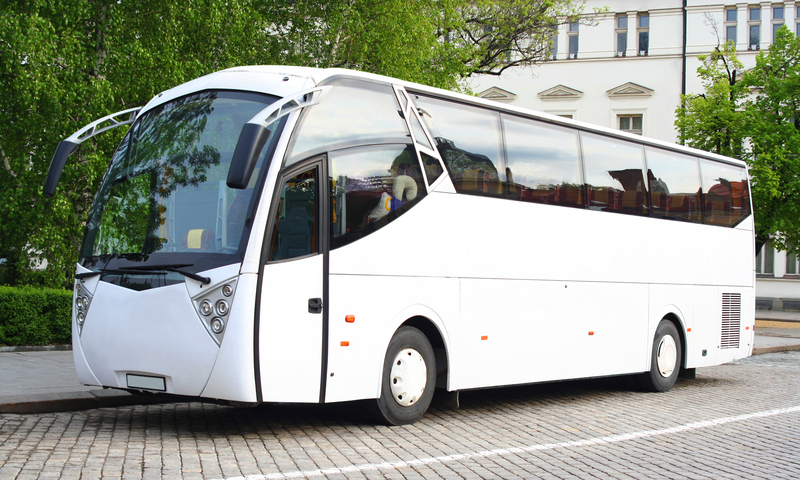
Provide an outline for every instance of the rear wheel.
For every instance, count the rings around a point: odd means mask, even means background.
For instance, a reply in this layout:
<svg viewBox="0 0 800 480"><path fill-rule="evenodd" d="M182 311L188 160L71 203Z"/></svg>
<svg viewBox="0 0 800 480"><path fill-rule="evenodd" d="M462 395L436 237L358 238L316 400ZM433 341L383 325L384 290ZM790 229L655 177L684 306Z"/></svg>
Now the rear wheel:
<svg viewBox="0 0 800 480"><path fill-rule="evenodd" d="M659 392L667 391L673 387L680 371L682 356L682 350L678 331L674 324L667 320L662 320L657 328L652 349L650 371L640 375L639 382L643 389L648 391Z"/></svg>
<svg viewBox="0 0 800 480"><path fill-rule="evenodd" d="M378 420L389 425L410 424L420 419L429 407L434 393L436 369L434 352L427 337L414 327L400 327L389 344L385 358L383 371L380 397L376 400L375 411Z"/></svg>

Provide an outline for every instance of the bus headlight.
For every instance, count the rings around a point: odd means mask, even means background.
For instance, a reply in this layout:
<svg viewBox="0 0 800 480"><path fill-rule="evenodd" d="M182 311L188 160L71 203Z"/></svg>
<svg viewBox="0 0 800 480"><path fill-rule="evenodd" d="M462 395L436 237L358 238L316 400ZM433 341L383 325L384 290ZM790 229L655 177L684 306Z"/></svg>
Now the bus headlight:
<svg viewBox="0 0 800 480"><path fill-rule="evenodd" d="M210 315L213 311L212 303L208 300L203 300L200 305L200 311L202 315L206 316Z"/></svg>
<svg viewBox="0 0 800 480"><path fill-rule="evenodd" d="M224 300L219 300L216 304L216 310L217 314L222 316L227 315L227 314L229 310L229 304Z"/></svg>
<svg viewBox="0 0 800 480"><path fill-rule="evenodd" d="M79 312L76 316L76 318L78 325L82 326L85 320L85 315L81 312Z"/></svg>
<svg viewBox="0 0 800 480"><path fill-rule="evenodd" d="M211 328L214 333L219 334L223 332L225 324L223 319L219 317L216 317L212 319L211 324Z"/></svg>
<svg viewBox="0 0 800 480"><path fill-rule="evenodd" d="M196 296L192 297L192 301L199 319L210 336L217 345L221 345L231 310L237 284L237 278L228 279L223 282L218 282Z"/></svg>

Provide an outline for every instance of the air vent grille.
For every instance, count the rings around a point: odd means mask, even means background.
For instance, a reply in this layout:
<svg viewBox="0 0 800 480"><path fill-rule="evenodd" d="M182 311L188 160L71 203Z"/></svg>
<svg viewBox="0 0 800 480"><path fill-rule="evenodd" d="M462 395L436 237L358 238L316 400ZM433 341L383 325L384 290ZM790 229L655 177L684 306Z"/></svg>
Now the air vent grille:
<svg viewBox="0 0 800 480"><path fill-rule="evenodd" d="M721 340L720 347L724 349L731 348L739 348L740 336L741 312L741 294L735 293L722 293L722 311Z"/></svg>

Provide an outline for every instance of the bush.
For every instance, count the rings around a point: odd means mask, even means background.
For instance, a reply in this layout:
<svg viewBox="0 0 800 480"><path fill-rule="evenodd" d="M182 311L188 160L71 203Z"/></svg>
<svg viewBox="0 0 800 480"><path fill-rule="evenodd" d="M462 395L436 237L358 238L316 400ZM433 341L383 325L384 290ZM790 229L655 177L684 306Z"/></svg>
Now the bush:
<svg viewBox="0 0 800 480"><path fill-rule="evenodd" d="M71 322L72 292L67 290L50 289L27 287L12 287L0 286L0 311L4 313L0 317L0 345L9 345L13 346L26 345L71 344Z"/></svg>

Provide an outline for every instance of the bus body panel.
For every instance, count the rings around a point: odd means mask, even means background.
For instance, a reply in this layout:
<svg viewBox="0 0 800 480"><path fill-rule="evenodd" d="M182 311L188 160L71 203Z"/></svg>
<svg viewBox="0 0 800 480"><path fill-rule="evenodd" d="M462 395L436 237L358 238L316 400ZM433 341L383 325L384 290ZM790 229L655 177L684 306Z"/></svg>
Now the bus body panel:
<svg viewBox="0 0 800 480"><path fill-rule="evenodd" d="M436 326L445 344L445 352L452 356L457 355L456 343L451 341L446 325L455 325L458 318L458 305L459 287L458 280L453 278L393 276L362 276L333 274L329 276L330 292L329 354L325 402L333 402L369 398L377 398L380 394L380 383L386 349L395 331L407 320L414 317L424 317ZM390 256L379 261L403 261L402 256ZM347 247L331 252L332 260L341 251L346 251ZM354 322L346 322L347 315L354 315Z"/></svg>
<svg viewBox="0 0 800 480"><path fill-rule="evenodd" d="M128 388L126 375L131 374L161 377L165 379L166 393L197 396L203 391L217 357L218 347L203 325L186 293L186 288L182 283L141 291L135 291L105 282L100 282L97 288L82 331L78 338L88 364L102 385L117 388Z"/></svg>
<svg viewBox="0 0 800 480"><path fill-rule="evenodd" d="M252 273L238 276L236 291L236 296L227 319L224 338L220 345L217 358L207 384L202 393L203 397L244 402L257 402L253 351L254 314L254 301L256 297L258 277Z"/></svg>
<svg viewBox="0 0 800 480"><path fill-rule="evenodd" d="M580 282L533 281L474 279L462 279L460 333L459 344L472 354L459 357L461 361L456 365L460 388L477 388L495 385L506 385L637 372L644 371L643 351L648 348L646 341L647 285Z"/></svg>
<svg viewBox="0 0 800 480"><path fill-rule="evenodd" d="M309 257L285 262L272 263L264 266L262 282L259 339L260 376L263 400L267 402L291 402L306 403L319 401L323 346L322 342L323 314L309 312L309 300L313 298L323 299L323 255L314 255Z"/></svg>

